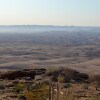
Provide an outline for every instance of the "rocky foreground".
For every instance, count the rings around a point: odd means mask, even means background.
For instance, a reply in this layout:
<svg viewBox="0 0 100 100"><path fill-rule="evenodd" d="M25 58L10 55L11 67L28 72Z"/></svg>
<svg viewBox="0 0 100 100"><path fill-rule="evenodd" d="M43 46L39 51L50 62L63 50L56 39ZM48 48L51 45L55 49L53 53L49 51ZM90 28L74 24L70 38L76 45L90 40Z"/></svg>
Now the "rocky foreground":
<svg viewBox="0 0 100 100"><path fill-rule="evenodd" d="M45 70L47 69L25 69L21 71L11 71L4 73L0 75L0 100L38 100L92 100L92 98L98 98L94 100L100 100L100 76L98 75L88 75L84 73L81 73L77 71L70 69L62 69L64 68L56 70L50 71Z"/></svg>

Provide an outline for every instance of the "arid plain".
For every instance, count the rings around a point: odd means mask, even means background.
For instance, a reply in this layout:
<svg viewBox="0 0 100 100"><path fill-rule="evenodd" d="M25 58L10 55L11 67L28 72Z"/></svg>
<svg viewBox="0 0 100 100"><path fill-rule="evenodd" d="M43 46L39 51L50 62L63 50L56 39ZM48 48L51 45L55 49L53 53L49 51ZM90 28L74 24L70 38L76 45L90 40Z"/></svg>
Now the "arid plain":
<svg viewBox="0 0 100 100"><path fill-rule="evenodd" d="M93 31L86 32L82 31L75 32L61 31L51 31L47 32L43 32L31 34L17 34L11 35L13 34L7 35L1 35L0 40L0 69L4 70L13 69L18 70L26 68L40 68L54 69L60 67L67 67L75 69L81 71L90 73L94 73L96 74L100 73L100 36L99 32L94 33Z"/></svg>

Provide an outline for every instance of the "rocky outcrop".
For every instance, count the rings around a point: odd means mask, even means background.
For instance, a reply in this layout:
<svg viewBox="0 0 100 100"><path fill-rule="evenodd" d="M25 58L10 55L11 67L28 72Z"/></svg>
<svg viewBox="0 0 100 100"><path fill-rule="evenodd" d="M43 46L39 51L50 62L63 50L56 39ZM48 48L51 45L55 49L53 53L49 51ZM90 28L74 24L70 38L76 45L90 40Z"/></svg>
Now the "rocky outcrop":
<svg viewBox="0 0 100 100"><path fill-rule="evenodd" d="M8 72L0 76L2 79L7 79L12 80L17 78L28 77L32 77L30 78L34 79L35 75L40 75L45 73L46 71L46 69L25 69L21 71L14 71Z"/></svg>
<svg viewBox="0 0 100 100"><path fill-rule="evenodd" d="M47 72L47 76L53 77L52 78L53 81L58 81L58 77L60 76L64 78L64 82L71 82L69 81L74 80L76 82L80 82L85 81L90 78L89 77L87 74L83 73L81 73L77 71L70 69L59 69L61 70L56 70L52 72L48 73Z"/></svg>

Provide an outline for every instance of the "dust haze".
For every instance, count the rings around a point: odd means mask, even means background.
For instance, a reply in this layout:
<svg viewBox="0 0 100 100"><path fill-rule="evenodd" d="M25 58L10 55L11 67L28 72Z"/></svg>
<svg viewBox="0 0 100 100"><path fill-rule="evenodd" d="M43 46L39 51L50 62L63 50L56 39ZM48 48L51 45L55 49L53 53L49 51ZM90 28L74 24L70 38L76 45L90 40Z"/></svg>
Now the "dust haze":
<svg viewBox="0 0 100 100"><path fill-rule="evenodd" d="M86 72L100 73L100 28L98 27L89 27L69 26L46 26L32 25L26 26L28 25L24 26L0 26L0 69L3 70L20 70L26 68L40 68L55 69L59 67L67 67L71 68L84 72Z"/></svg>

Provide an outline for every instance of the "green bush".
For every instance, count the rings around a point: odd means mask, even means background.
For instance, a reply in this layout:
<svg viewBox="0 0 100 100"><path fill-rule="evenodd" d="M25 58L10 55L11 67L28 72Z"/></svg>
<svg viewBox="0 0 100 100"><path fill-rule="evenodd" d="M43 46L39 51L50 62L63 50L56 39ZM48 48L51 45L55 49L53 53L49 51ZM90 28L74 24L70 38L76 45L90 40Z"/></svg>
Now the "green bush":
<svg viewBox="0 0 100 100"><path fill-rule="evenodd" d="M65 77L63 76L59 76L58 79L59 82L61 83L65 82Z"/></svg>
<svg viewBox="0 0 100 100"><path fill-rule="evenodd" d="M24 84L20 83L19 83L14 86L14 90L18 93L24 90L25 86Z"/></svg>

